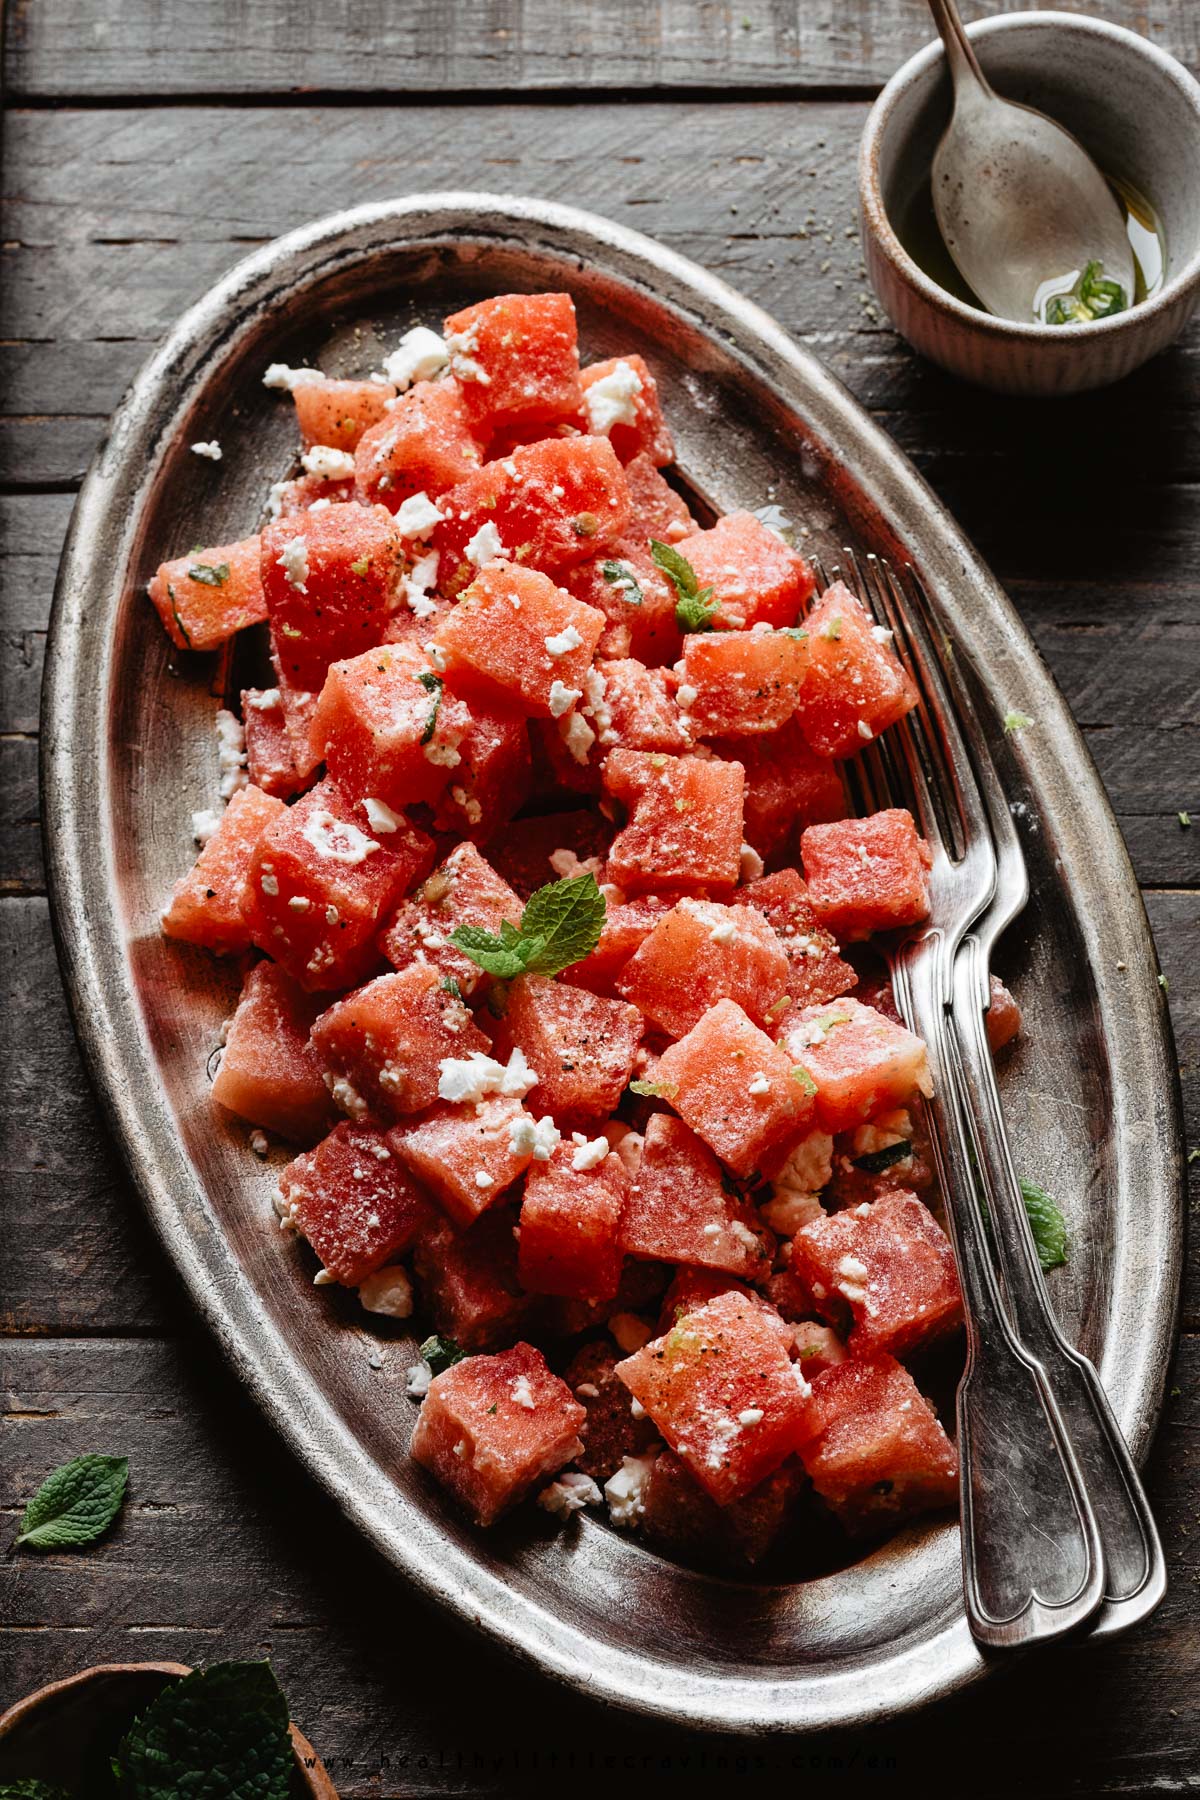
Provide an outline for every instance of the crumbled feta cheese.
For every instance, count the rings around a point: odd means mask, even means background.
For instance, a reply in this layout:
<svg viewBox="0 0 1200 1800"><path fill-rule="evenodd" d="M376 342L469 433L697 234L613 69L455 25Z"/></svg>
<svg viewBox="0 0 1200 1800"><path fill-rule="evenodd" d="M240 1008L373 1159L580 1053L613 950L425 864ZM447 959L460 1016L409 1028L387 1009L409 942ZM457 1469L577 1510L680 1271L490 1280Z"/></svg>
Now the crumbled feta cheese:
<svg viewBox="0 0 1200 1800"><path fill-rule="evenodd" d="M770 1092L770 1082L763 1071L756 1072L748 1085L747 1091L750 1096L759 1096Z"/></svg>
<svg viewBox="0 0 1200 1800"><path fill-rule="evenodd" d="M303 537L297 536L288 541L283 547L282 553L277 559L277 565L283 569L287 580L292 587L302 593L307 593L307 581L309 570L307 543Z"/></svg>
<svg viewBox="0 0 1200 1800"><path fill-rule="evenodd" d="M604 1161L609 1153L609 1142L604 1135L588 1141L582 1134L576 1134L576 1146L572 1158L572 1169L578 1172L583 1172L594 1168Z"/></svg>
<svg viewBox="0 0 1200 1800"><path fill-rule="evenodd" d="M553 871L562 879L566 879L589 873L598 879L603 866L600 857L580 859L575 852L567 848L560 848L551 853L548 860Z"/></svg>
<svg viewBox="0 0 1200 1800"><path fill-rule="evenodd" d="M741 1220L736 1218L730 1221L729 1228L732 1235L747 1249L757 1256L762 1254L762 1245L760 1240L752 1230Z"/></svg>
<svg viewBox="0 0 1200 1800"><path fill-rule="evenodd" d="M527 1375L521 1374L512 1381L510 1391L514 1403L523 1409L531 1412L535 1410L535 1401Z"/></svg>
<svg viewBox="0 0 1200 1800"><path fill-rule="evenodd" d="M730 916L720 918L711 928L709 934L711 941L718 943L727 943L735 939L737 935L737 920Z"/></svg>
<svg viewBox="0 0 1200 1800"><path fill-rule="evenodd" d="M428 327L417 326L403 334L397 348L384 358L383 370L386 377L401 393L415 382L430 379L446 367L450 359L450 353L443 338Z"/></svg>
<svg viewBox="0 0 1200 1800"><path fill-rule="evenodd" d="M851 1255L844 1255L838 1263L838 1273L850 1280L855 1282L864 1283L868 1280L868 1270L865 1264L858 1258Z"/></svg>
<svg viewBox="0 0 1200 1800"><path fill-rule="evenodd" d="M815 1130L801 1140L794 1148L773 1182L774 1192L777 1198L796 1193L809 1194L825 1186L832 1178L834 1141L832 1135Z"/></svg>
<svg viewBox="0 0 1200 1800"><path fill-rule="evenodd" d="M874 735L871 727L867 721L863 719L858 719L857 726L858 735L865 741L871 741Z"/></svg>
<svg viewBox="0 0 1200 1800"><path fill-rule="evenodd" d="M278 686L255 693L248 694L246 698L246 704L255 711L266 712L280 709L282 705L282 694Z"/></svg>
<svg viewBox="0 0 1200 1800"><path fill-rule="evenodd" d="M359 865L371 854L376 852L382 847L352 823L340 820L326 809L318 807L310 814L302 828L302 834L319 855L346 865Z"/></svg>
<svg viewBox="0 0 1200 1800"><path fill-rule="evenodd" d="M698 697L698 690L690 684L682 683L677 689L675 697L677 705L683 711L688 713L694 705Z"/></svg>
<svg viewBox="0 0 1200 1800"><path fill-rule="evenodd" d="M272 1205L278 1217L281 1231L287 1232L297 1229L296 1204L285 1196L282 1188L277 1186L272 1193Z"/></svg>
<svg viewBox="0 0 1200 1800"><path fill-rule="evenodd" d="M455 1103L481 1103L488 1095L500 1092L505 1072L503 1065L483 1052L472 1051L467 1059L445 1058L440 1061L438 1092L440 1098Z"/></svg>
<svg viewBox="0 0 1200 1800"><path fill-rule="evenodd" d="M193 812L191 821L193 838L202 847L206 845L219 827L221 815L214 809Z"/></svg>
<svg viewBox="0 0 1200 1800"><path fill-rule="evenodd" d="M744 884L758 879L763 875L764 866L762 858L752 846L744 842L740 847L739 862L739 883Z"/></svg>
<svg viewBox="0 0 1200 1800"><path fill-rule="evenodd" d="M424 1359L418 1359L409 1370L406 1383L406 1397L415 1400L422 1400L428 1392L433 1376L432 1368Z"/></svg>
<svg viewBox="0 0 1200 1800"><path fill-rule="evenodd" d="M547 652L552 658L557 658L583 645L583 638L575 626L569 624L561 633L546 636L544 640Z"/></svg>
<svg viewBox="0 0 1200 1800"><path fill-rule="evenodd" d="M206 441L200 441L193 443L190 447L192 452L200 457L216 462L222 460L222 452L220 444L216 440Z"/></svg>
<svg viewBox="0 0 1200 1800"><path fill-rule="evenodd" d="M549 694L549 704L552 717L559 718L569 712L582 696L582 690L568 687L559 679L554 679Z"/></svg>
<svg viewBox="0 0 1200 1800"><path fill-rule="evenodd" d="M596 1384L589 1382L582 1382L577 1385L575 1389L576 1396L583 1399L600 1397L600 1389Z"/></svg>
<svg viewBox="0 0 1200 1800"><path fill-rule="evenodd" d="M409 608L418 619L432 617L437 611L436 602L427 596L436 583L439 560L439 554L434 550L416 561L409 572L402 579L402 595Z"/></svg>
<svg viewBox="0 0 1200 1800"><path fill-rule="evenodd" d="M292 392L299 386L321 384L326 378L320 370L307 367L292 368L285 364L276 362L269 365L263 377L263 385L271 389Z"/></svg>
<svg viewBox="0 0 1200 1800"><path fill-rule="evenodd" d="M444 673L447 667L447 660L444 650L434 641L429 639L422 647L432 666L438 673Z"/></svg>
<svg viewBox="0 0 1200 1800"><path fill-rule="evenodd" d="M653 1450L640 1457L623 1456L621 1468L604 1484L604 1495L608 1508L610 1522L615 1526L624 1528L636 1526L644 1514L644 1490L657 1457L657 1450Z"/></svg>
<svg viewBox="0 0 1200 1800"><path fill-rule="evenodd" d="M398 830L403 822L403 815L396 812L384 802L372 797L365 797L362 802L371 830L377 834L390 834Z"/></svg>
<svg viewBox="0 0 1200 1800"><path fill-rule="evenodd" d="M241 723L232 712L223 708L217 711L215 725L218 744L218 792L221 799L228 801L233 794L246 786L248 779L246 768L247 759L244 730Z"/></svg>
<svg viewBox="0 0 1200 1800"><path fill-rule="evenodd" d="M395 1318L409 1318L413 1310L413 1292L411 1282L406 1271L398 1265L389 1265L376 1270L357 1286L360 1303L367 1311Z"/></svg>
<svg viewBox="0 0 1200 1800"><path fill-rule="evenodd" d="M397 529L406 538L420 540L427 539L444 516L426 493L422 491L409 497L402 503L395 516Z"/></svg>
<svg viewBox="0 0 1200 1800"><path fill-rule="evenodd" d="M559 732L567 749L578 764L585 764L592 746L596 740L596 735L583 717L578 712L572 712L559 721Z"/></svg>
<svg viewBox="0 0 1200 1800"><path fill-rule="evenodd" d="M645 1346L653 1336L653 1330L647 1322L635 1314L628 1312L620 1312L610 1316L607 1327L620 1348L629 1356Z"/></svg>
<svg viewBox="0 0 1200 1800"><path fill-rule="evenodd" d="M515 1045L503 1070L503 1076L499 1090L500 1094L504 1097L524 1098L537 1083L538 1078L529 1065L522 1049Z"/></svg>
<svg viewBox="0 0 1200 1800"><path fill-rule="evenodd" d="M489 519L476 530L465 546L465 554L468 561L478 569L506 553L495 524Z"/></svg>
<svg viewBox="0 0 1200 1800"><path fill-rule="evenodd" d="M764 1416L763 1409L752 1407L741 1411L738 1416L738 1422L745 1427L751 1427L761 1422Z"/></svg>
<svg viewBox="0 0 1200 1800"><path fill-rule="evenodd" d="M646 1417L646 1410L636 1398L631 1399L630 1410L631 1416L636 1420L640 1420Z"/></svg>
<svg viewBox="0 0 1200 1800"><path fill-rule="evenodd" d="M278 897L279 891L278 878L270 872L261 874L260 883L261 892L270 898Z"/></svg>
<svg viewBox="0 0 1200 1800"><path fill-rule="evenodd" d="M326 1073L325 1081L335 1105L352 1119L361 1119L369 1111L367 1102L346 1078Z"/></svg>
<svg viewBox="0 0 1200 1800"><path fill-rule="evenodd" d="M269 1152L269 1141L265 1132L260 1129L255 1129L249 1135L249 1146L257 1156L265 1158Z"/></svg>
<svg viewBox="0 0 1200 1800"><path fill-rule="evenodd" d="M311 900L306 896L299 895L289 898L288 905L289 909L299 913L307 912L311 906Z"/></svg>
<svg viewBox="0 0 1200 1800"><path fill-rule="evenodd" d="M591 384L584 392L584 408L591 434L607 437L615 424L635 425L637 421L636 398L642 393L644 384L637 370L627 362L621 359L611 371Z"/></svg>
<svg viewBox="0 0 1200 1800"><path fill-rule="evenodd" d="M549 1117L536 1121L527 1112L523 1112L512 1121L509 1128L509 1143L512 1154L518 1155L530 1154L535 1161L549 1161L561 1140L561 1134L553 1119Z"/></svg>
<svg viewBox="0 0 1200 1800"><path fill-rule="evenodd" d="M894 638L892 631L880 625L876 625L871 628L871 635L874 641L879 644L890 644Z"/></svg>
<svg viewBox="0 0 1200 1800"><path fill-rule="evenodd" d="M490 384L491 377L474 358L473 352L478 349L478 340L473 329L463 332L447 334L444 342L450 357L451 372L460 382L473 381L485 386Z"/></svg>
<svg viewBox="0 0 1200 1800"><path fill-rule="evenodd" d="M288 479L272 483L268 493L268 499L267 506L268 516L271 521L277 520L281 516L284 498L293 484Z"/></svg>
<svg viewBox="0 0 1200 1800"><path fill-rule="evenodd" d="M333 1283L335 1278L327 1269L322 1268L313 1276L313 1285L319 1286L326 1285Z"/></svg>
<svg viewBox="0 0 1200 1800"><path fill-rule="evenodd" d="M537 1505L554 1516L565 1519L589 1505L601 1504L602 1497L600 1489L592 1478L579 1472L570 1471L561 1475L538 1495Z"/></svg>
<svg viewBox="0 0 1200 1800"><path fill-rule="evenodd" d="M822 1215L823 1211L818 1193L800 1190L781 1190L777 1184L774 1197L760 1208L763 1221L781 1238L790 1239L807 1224Z"/></svg>
<svg viewBox="0 0 1200 1800"><path fill-rule="evenodd" d="M355 473L355 458L351 453L330 446L314 445L301 455L301 465L307 473L322 479L333 480L352 479Z"/></svg>
<svg viewBox="0 0 1200 1800"><path fill-rule="evenodd" d="M492 1186L494 1178L487 1169L481 1168L475 1172L474 1178L474 1182L477 1188L481 1190L485 1190Z"/></svg>
<svg viewBox="0 0 1200 1800"><path fill-rule="evenodd" d="M791 1364L792 1377L800 1394L803 1398L811 1397L812 1387L803 1373L800 1362Z"/></svg>
<svg viewBox="0 0 1200 1800"><path fill-rule="evenodd" d="M461 754L455 744L435 741L425 744L423 753L425 760L438 767L453 768L458 766L462 759Z"/></svg>

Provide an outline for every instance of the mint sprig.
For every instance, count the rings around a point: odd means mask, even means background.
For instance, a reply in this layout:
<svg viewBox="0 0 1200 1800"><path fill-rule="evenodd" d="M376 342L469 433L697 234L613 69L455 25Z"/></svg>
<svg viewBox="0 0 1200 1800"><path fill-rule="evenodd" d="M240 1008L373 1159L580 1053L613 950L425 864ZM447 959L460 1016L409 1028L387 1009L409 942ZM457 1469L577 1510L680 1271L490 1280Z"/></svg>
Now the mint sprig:
<svg viewBox="0 0 1200 1800"><path fill-rule="evenodd" d="M639 606L643 604L644 596L639 582L629 564L615 560L605 560L601 566L601 573L605 582L621 590L622 597L627 603Z"/></svg>
<svg viewBox="0 0 1200 1800"><path fill-rule="evenodd" d="M441 677L431 671L423 671L417 674L416 679L424 688L434 696L432 707L419 742L423 746L431 742L435 731L443 696L444 686Z"/></svg>
<svg viewBox="0 0 1200 1800"><path fill-rule="evenodd" d="M502 920L498 936L476 926L464 925L452 932L449 942L488 973L504 981L525 974L552 976L590 955L597 945L606 918L606 904L592 872L550 883L537 890L526 904L519 927Z"/></svg>
<svg viewBox="0 0 1200 1800"><path fill-rule="evenodd" d="M711 631L713 618L717 609L712 585L700 589L697 575L691 563L674 548L657 540L650 539L652 560L674 585L677 595L675 612L677 622L684 632Z"/></svg>
<svg viewBox="0 0 1200 1800"><path fill-rule="evenodd" d="M188 578L203 585L218 586L223 585L230 577L230 567L227 561L216 565L194 564L187 569Z"/></svg>
<svg viewBox="0 0 1200 1800"><path fill-rule="evenodd" d="M433 1375L438 1375L465 1358L466 1354L453 1339L434 1334L421 1343L419 1353L421 1358L429 1367Z"/></svg>
<svg viewBox="0 0 1200 1800"><path fill-rule="evenodd" d="M119 1792L124 1800L243 1800L289 1800L293 1767L287 1703L268 1663L226 1662L197 1671L166 1686L127 1732L118 1750Z"/></svg>
<svg viewBox="0 0 1200 1800"><path fill-rule="evenodd" d="M77 1547L92 1543L111 1525L124 1499L128 1474L127 1458L88 1453L54 1470L44 1481L25 1509L16 1543L46 1549Z"/></svg>
<svg viewBox="0 0 1200 1800"><path fill-rule="evenodd" d="M891 1144L853 1159L855 1167L868 1174L882 1173L897 1163L912 1156L912 1147L911 1141L901 1139Z"/></svg>
<svg viewBox="0 0 1200 1800"><path fill-rule="evenodd" d="M1067 1263L1068 1242L1065 1219L1055 1199L1035 1182L1021 1176L1019 1183L1042 1270L1046 1272Z"/></svg>

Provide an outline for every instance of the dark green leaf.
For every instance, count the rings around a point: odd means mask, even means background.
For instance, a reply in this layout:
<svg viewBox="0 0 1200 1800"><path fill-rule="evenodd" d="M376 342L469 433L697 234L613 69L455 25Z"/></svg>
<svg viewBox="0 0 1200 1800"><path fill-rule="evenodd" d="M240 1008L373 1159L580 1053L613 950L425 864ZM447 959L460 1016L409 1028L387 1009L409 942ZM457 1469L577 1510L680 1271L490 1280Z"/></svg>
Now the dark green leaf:
<svg viewBox="0 0 1200 1800"><path fill-rule="evenodd" d="M125 1735L118 1753L123 1800L242 1800L289 1800L293 1764L287 1705L268 1663L229 1662L199 1670L165 1687Z"/></svg>
<svg viewBox="0 0 1200 1800"><path fill-rule="evenodd" d="M870 1175L880 1173L912 1155L912 1143L907 1140L901 1140L878 1150L853 1159L854 1166Z"/></svg>
<svg viewBox="0 0 1200 1800"><path fill-rule="evenodd" d="M502 939L480 927L465 925L457 928L451 935L450 943L486 972L503 980L510 980L525 972L525 961L522 949L504 943Z"/></svg>
<svg viewBox="0 0 1200 1800"><path fill-rule="evenodd" d="M463 998L459 982L454 977L442 977L441 986L442 990L448 993L455 999L461 1002Z"/></svg>
<svg viewBox="0 0 1200 1800"><path fill-rule="evenodd" d="M675 612L677 622L683 632L699 632L711 630L717 604L711 598L713 591L709 586L696 595L684 597L677 601Z"/></svg>
<svg viewBox="0 0 1200 1800"><path fill-rule="evenodd" d="M622 593L622 597L627 603L640 606L644 599L643 591L632 569L628 564L613 560L607 560L601 564L601 573L606 582L619 588Z"/></svg>
<svg viewBox="0 0 1200 1800"><path fill-rule="evenodd" d="M215 586L223 585L229 579L230 569L228 562L217 565L195 564L189 567L187 573L189 579L201 584Z"/></svg>
<svg viewBox="0 0 1200 1800"><path fill-rule="evenodd" d="M0 1783L0 1800L70 1800L67 1789L47 1784L35 1779L21 1779L11 1783Z"/></svg>
<svg viewBox="0 0 1200 1800"><path fill-rule="evenodd" d="M1068 1248L1065 1220L1055 1200L1037 1184L1022 1177L1019 1183L1042 1269L1048 1271L1066 1263Z"/></svg>
<svg viewBox="0 0 1200 1800"><path fill-rule="evenodd" d="M453 1339L433 1334L421 1343L419 1353L434 1375L438 1375L465 1358L466 1354Z"/></svg>
<svg viewBox="0 0 1200 1800"><path fill-rule="evenodd" d="M26 1508L16 1543L50 1549L90 1544L110 1526L124 1499L128 1473L127 1459L91 1453L77 1458L50 1473Z"/></svg>
<svg viewBox="0 0 1200 1800"><path fill-rule="evenodd" d="M552 883L534 892L525 908L519 928L503 920L498 936L474 926L461 926L452 933L449 941L485 971L506 981L526 972L550 977L592 953L598 941L606 915L606 905L593 875L589 872Z"/></svg>
<svg viewBox="0 0 1200 1800"><path fill-rule="evenodd" d="M651 539L650 544L652 558L657 567L672 581L679 599L694 598L699 592L699 583L693 566L677 549L660 541Z"/></svg>
<svg viewBox="0 0 1200 1800"><path fill-rule="evenodd" d="M441 677L431 671L422 671L416 677L417 681L434 696L432 707L420 739L420 744L425 745L431 742L435 731L443 695L443 683Z"/></svg>
<svg viewBox="0 0 1200 1800"><path fill-rule="evenodd" d="M183 622L178 610L177 600L173 584L168 583L168 594L171 606L172 615L177 627L187 646L191 648L191 641L190 634Z"/></svg>

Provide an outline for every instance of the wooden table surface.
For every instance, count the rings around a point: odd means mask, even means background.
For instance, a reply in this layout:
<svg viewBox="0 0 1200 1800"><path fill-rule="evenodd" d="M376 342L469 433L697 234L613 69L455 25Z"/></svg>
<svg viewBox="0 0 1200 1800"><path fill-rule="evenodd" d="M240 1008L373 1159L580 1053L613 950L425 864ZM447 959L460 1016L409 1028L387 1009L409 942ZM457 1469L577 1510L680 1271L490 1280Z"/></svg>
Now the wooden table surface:
<svg viewBox="0 0 1200 1800"><path fill-rule="evenodd" d="M1176 1372L1148 1474L1172 1575L1159 1615L1122 1642L1046 1653L924 1717L825 1741L704 1739L594 1710L463 1637L383 1573L324 1495L312 1488L226 1374L151 1238L86 1087L56 973L39 846L36 751L40 665L56 564L78 482L128 379L175 316L253 245L345 204L434 187L481 186L577 202L651 234L721 273L817 351L912 456L1005 581L1085 731L1128 839L1168 979L1192 1144L1200 1144L1200 609L1200 330L1115 391L1049 406L969 392L918 360L883 322L863 282L855 222L853 156L871 96L929 33L924 0L324 0L10 0L7 10L0 448L0 795L7 1179L0 1185L0 1307L5 1385L0 1479L0 1703L94 1661L268 1655L345 1796L546 1794L606 1787L715 1791L765 1775L834 1775L847 1794L895 1791L949 1765L978 1796L1169 1792L1200 1787L1199 1294L1194 1245ZM35 1556L10 1550L22 1502L54 1464L92 1447L129 1452L132 1494L117 1533L90 1553ZM1197 68L1200 8L1191 0L1092 0Z"/></svg>

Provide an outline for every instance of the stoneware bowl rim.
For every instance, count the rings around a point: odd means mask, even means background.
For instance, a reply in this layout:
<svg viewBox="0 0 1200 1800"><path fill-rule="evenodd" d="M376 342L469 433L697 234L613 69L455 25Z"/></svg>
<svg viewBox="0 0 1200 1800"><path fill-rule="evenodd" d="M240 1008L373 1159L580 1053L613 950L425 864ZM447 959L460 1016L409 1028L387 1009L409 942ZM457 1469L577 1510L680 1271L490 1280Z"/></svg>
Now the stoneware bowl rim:
<svg viewBox="0 0 1200 1800"><path fill-rule="evenodd" d="M1006 320L964 302L930 277L907 251L894 228L882 195L879 164L882 135L900 99L945 56L940 39L934 39L903 64L885 85L873 105L864 128L859 155L859 195L864 224L901 279L929 303L980 334L1002 341L1075 344L1117 334L1140 332L1148 322L1171 307L1200 280L1200 240L1180 270L1168 276L1156 294L1109 318L1073 325L1068 336L1057 326ZM1131 61L1140 57L1177 86L1194 116L1196 135L1200 140L1200 84L1181 62L1140 34L1095 16L1048 10L1022 12L990 17L965 26L971 40L1035 28L1056 27L1110 41L1116 52Z"/></svg>

